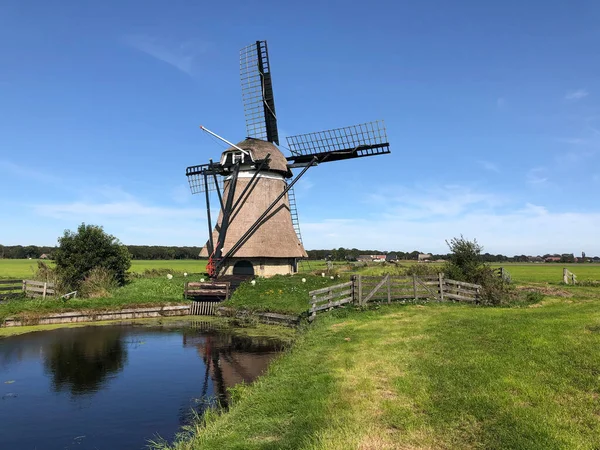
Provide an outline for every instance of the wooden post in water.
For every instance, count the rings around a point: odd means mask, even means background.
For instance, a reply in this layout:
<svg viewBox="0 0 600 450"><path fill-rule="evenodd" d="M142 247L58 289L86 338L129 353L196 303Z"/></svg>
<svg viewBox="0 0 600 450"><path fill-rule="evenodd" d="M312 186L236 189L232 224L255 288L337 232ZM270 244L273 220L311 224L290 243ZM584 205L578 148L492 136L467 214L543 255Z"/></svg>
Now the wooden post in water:
<svg viewBox="0 0 600 450"><path fill-rule="evenodd" d="M443 273L438 273L439 288L440 300L441 301L445 300L444 299L444 292L443 277Z"/></svg>
<svg viewBox="0 0 600 450"><path fill-rule="evenodd" d="M417 275L413 274L413 287L414 299L415 301L418 300L417 291L417 285L416 276Z"/></svg>

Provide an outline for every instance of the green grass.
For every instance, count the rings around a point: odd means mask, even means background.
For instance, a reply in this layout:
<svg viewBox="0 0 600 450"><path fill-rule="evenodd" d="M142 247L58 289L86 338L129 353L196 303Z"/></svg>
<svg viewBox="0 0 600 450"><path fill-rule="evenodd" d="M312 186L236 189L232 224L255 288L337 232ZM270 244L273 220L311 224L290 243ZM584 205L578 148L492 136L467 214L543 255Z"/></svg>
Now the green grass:
<svg viewBox="0 0 600 450"><path fill-rule="evenodd" d="M515 282L522 283L546 283L557 284L562 283L563 268L567 268L572 272L576 274L578 281L589 280L600 280L600 264L571 264L549 263L542 263L538 264L532 263L528 264L509 263L505 264L493 264L494 268L502 266L508 271Z"/></svg>
<svg viewBox="0 0 600 450"><path fill-rule="evenodd" d="M52 313L65 312L79 310L97 311L114 310L131 307L155 306L186 303L183 298L184 282L188 280L195 280L197 277L175 277L169 281L166 277L154 278L144 278L136 279L125 286L117 289L113 292L111 297L99 298L77 298L66 300L48 298L44 300L40 299L17 298L6 301L0 303L0 321L8 317L28 318L33 319Z"/></svg>
<svg viewBox="0 0 600 450"><path fill-rule="evenodd" d="M226 306L253 311L264 311L299 315L309 309L309 291L340 283L348 280L348 276L336 277L332 280L329 276L324 277L307 274L298 274L293 276L276 276L268 279L260 278L255 280L255 285L244 283L235 291L231 299L222 304Z"/></svg>
<svg viewBox="0 0 600 450"><path fill-rule="evenodd" d="M292 349L272 364L267 373L253 384L235 389L235 401L228 414L208 414L205 425L197 424L193 439L174 445L179 449L368 449L417 448L558 449L569 448L592 449L600 447L600 419L598 403L600 392L600 311L595 300L577 300L551 299L535 307L503 309L440 304L421 306L383 306L375 311L342 310L323 315L301 336Z"/></svg>
<svg viewBox="0 0 600 450"><path fill-rule="evenodd" d="M141 273L145 270L158 269L171 269L177 273L184 273L195 274L204 273L206 269L206 260L132 260L132 264L129 271L133 273ZM0 279L5 278L10 278L25 279L34 275L39 260L35 259L0 259ZM46 261L48 264L53 265L53 261Z"/></svg>

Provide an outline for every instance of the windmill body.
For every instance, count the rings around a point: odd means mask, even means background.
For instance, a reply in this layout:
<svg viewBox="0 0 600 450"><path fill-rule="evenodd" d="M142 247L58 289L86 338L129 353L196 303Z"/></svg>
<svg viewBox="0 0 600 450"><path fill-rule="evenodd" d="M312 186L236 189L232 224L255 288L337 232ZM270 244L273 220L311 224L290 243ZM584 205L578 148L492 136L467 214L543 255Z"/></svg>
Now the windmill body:
<svg viewBox="0 0 600 450"><path fill-rule="evenodd" d="M390 153L385 128L381 121L295 136L287 137L290 155L286 157L276 146L279 142L270 68L266 41L258 41L240 51L240 64L242 84L242 93L246 115L247 139L234 145L203 127L202 129L231 145L222 154L219 161L186 168L186 172L192 193L205 193L209 236L199 256L209 258L207 269L212 279L224 275L253 275L268 276L294 273L297 269L297 260L307 256L300 237L298 224L294 223L290 198L291 189L310 167L323 163ZM212 228L210 201L210 192L217 193L220 209L216 225ZM292 171L295 167L302 169L294 178Z"/></svg>
<svg viewBox="0 0 600 450"><path fill-rule="evenodd" d="M218 275L249 274L264 276L270 276L278 274L291 274L295 272L298 259L308 257L294 229L287 195L276 201L287 186L287 180L292 176L285 157L275 145L267 141L249 138L235 145L249 152L247 156L232 146L223 153L220 162L222 166L232 165L234 160L240 162L233 198L233 203L239 202L239 207L231 214L222 249L223 254L233 247L271 204L276 202L269 214L261 221L255 232L250 234L237 251L220 268ZM219 235L223 222L224 211L221 209L212 237L214 243L219 242ZM223 197L227 198L231 190L234 176L231 174L224 177ZM257 173L255 161L263 160L270 154L268 169L264 169ZM208 241L200 252L201 257L211 257L210 244Z"/></svg>

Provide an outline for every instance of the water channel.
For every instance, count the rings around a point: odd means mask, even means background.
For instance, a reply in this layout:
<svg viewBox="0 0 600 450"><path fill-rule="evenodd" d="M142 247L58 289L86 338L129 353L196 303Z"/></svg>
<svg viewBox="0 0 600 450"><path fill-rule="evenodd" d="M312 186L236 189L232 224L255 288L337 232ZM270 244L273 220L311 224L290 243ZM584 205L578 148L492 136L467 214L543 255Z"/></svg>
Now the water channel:
<svg viewBox="0 0 600 450"><path fill-rule="evenodd" d="M38 332L0 339L0 449L141 449L158 436L170 442L183 425L189 423L195 411L201 414L206 408L218 404L226 407L228 399L226 389L240 382L251 382L266 369L270 361L284 347L280 341L263 337L253 338L233 334L231 330L200 322L187 321L169 325L115 325L68 328Z"/></svg>

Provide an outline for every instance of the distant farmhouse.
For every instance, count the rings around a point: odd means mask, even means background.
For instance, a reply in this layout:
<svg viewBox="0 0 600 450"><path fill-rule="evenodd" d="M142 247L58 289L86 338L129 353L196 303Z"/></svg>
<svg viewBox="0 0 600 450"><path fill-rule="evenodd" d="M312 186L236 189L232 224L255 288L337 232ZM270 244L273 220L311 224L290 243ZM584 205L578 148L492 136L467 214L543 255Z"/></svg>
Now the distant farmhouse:
<svg viewBox="0 0 600 450"><path fill-rule="evenodd" d="M366 262L385 262L386 260L386 255L360 255L357 257L357 261Z"/></svg>
<svg viewBox="0 0 600 450"><path fill-rule="evenodd" d="M418 261L422 262L423 261L427 261L431 259L432 257L432 255L428 253L420 253L418 256Z"/></svg>

